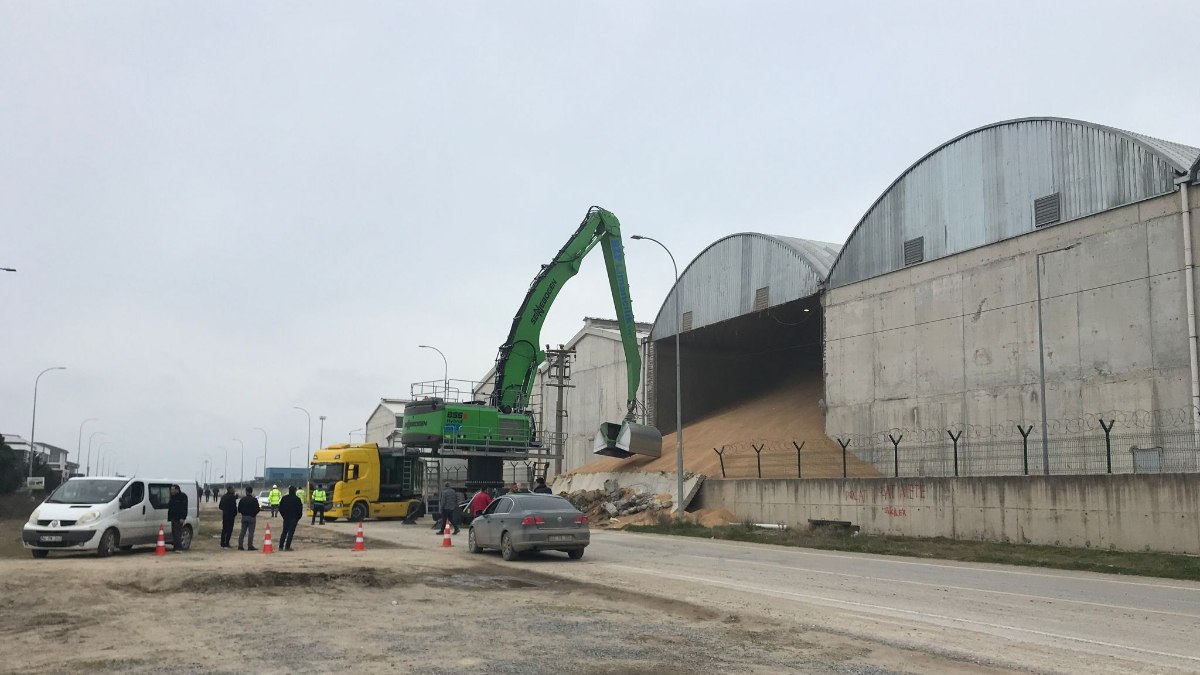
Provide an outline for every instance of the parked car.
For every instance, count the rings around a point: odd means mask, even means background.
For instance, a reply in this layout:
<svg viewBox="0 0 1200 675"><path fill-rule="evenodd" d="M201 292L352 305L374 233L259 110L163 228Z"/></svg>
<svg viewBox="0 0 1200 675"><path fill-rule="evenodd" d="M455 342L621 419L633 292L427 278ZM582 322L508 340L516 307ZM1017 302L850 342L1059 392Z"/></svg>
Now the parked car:
<svg viewBox="0 0 1200 675"><path fill-rule="evenodd" d="M22 542L35 558L45 558L50 551L94 551L101 557L110 555L117 549L127 550L140 545L155 545L160 525L166 529L166 539L171 538L167 516L171 484L178 484L183 494L188 496L188 510L182 537L182 549L188 549L198 526L198 503L194 496L197 490L195 480L185 480L108 477L75 477L57 487L30 516L22 531Z"/></svg>
<svg viewBox="0 0 1200 675"><path fill-rule="evenodd" d="M264 490L259 492L257 496L257 500L259 503L260 509L265 510L270 510L270 499L269 501L270 490Z"/></svg>
<svg viewBox="0 0 1200 675"><path fill-rule="evenodd" d="M521 493L504 495L494 500L482 514L471 522L468 537L468 548L473 553L480 553L487 548L499 549L505 560L515 560L522 552L550 550L566 552L571 559L581 559L590 541L589 519L564 498L554 495Z"/></svg>

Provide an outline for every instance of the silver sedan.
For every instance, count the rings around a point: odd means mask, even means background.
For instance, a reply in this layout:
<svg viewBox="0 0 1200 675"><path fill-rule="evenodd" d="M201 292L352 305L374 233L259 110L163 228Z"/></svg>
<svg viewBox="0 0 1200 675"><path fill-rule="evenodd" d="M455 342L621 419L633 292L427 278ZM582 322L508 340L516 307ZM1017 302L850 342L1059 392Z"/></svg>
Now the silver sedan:
<svg viewBox="0 0 1200 675"><path fill-rule="evenodd" d="M481 515L471 522L467 544L472 553L481 553L485 548L499 549L505 560L515 560L524 551L556 550L566 552L571 559L580 559L590 541L589 518L562 497L546 494L519 493L501 496L494 500Z"/></svg>

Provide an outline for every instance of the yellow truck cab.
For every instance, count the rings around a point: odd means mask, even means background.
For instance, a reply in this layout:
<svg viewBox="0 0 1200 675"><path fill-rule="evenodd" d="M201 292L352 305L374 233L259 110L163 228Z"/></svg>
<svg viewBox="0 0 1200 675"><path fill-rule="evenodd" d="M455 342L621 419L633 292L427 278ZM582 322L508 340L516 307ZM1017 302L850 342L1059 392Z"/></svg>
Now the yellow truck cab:
<svg viewBox="0 0 1200 675"><path fill-rule="evenodd" d="M326 490L325 518L329 520L339 519L362 520L369 518L417 518L424 514L424 505L421 498L424 464L418 456L406 455L402 448L381 448L375 443L360 444L337 444L315 451L311 459L307 495L311 496L318 485Z"/></svg>

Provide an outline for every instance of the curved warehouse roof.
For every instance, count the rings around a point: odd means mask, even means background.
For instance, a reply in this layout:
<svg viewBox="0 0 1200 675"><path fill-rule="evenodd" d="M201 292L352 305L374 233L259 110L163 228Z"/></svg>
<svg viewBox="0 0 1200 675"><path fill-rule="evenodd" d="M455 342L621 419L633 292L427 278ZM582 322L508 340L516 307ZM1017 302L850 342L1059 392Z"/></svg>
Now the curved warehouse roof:
<svg viewBox="0 0 1200 675"><path fill-rule="evenodd" d="M680 313L684 315L685 328L694 329L713 324L752 312L814 295L822 287L840 247L836 244L760 233L738 233L717 240L698 255L685 269L660 308L651 335L653 341L673 336L676 331L675 293L682 291Z"/></svg>
<svg viewBox="0 0 1200 675"><path fill-rule="evenodd" d="M866 211L834 262L827 281L832 288L888 273L914 263L935 259L1032 231L1043 226L1082 217L1173 191L1175 179L1200 160L1199 148L1078 120L1045 117L1018 119L995 123L964 133L935 148L903 172Z"/></svg>

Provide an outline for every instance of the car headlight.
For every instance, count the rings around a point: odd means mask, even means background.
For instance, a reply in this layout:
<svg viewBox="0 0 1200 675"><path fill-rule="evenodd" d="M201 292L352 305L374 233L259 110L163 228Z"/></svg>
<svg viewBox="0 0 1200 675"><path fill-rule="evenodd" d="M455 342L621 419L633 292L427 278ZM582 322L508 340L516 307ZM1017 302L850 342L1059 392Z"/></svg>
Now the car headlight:
<svg viewBox="0 0 1200 675"><path fill-rule="evenodd" d="M36 509L29 515L28 523L33 524L38 520L39 512L40 514L40 509Z"/></svg>
<svg viewBox="0 0 1200 675"><path fill-rule="evenodd" d="M86 524L96 520L99 516L98 512L93 510L89 510L82 515L77 519L77 524Z"/></svg>

